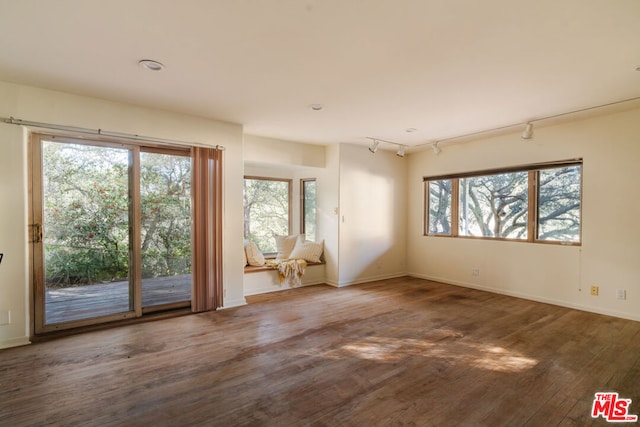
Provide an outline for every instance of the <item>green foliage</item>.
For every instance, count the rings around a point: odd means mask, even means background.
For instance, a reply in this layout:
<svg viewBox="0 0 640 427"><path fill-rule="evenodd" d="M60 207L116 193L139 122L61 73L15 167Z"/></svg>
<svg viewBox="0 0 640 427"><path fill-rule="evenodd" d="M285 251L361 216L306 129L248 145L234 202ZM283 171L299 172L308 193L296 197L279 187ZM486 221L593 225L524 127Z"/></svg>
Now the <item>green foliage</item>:
<svg viewBox="0 0 640 427"><path fill-rule="evenodd" d="M120 280L125 280L129 275L130 231L130 214L134 208L130 204L129 188L132 153L128 149L52 142L43 142L43 169L45 242L45 279L48 286L62 286ZM143 253L143 277L154 277L163 275L184 274L190 272L191 235L190 161L188 157L141 153L141 206Z"/></svg>
<svg viewBox="0 0 640 427"><path fill-rule="evenodd" d="M316 180L310 180L308 181L303 181L303 197L304 207L303 211L304 219L304 230L307 240L312 241L316 241L317 206L316 191Z"/></svg>
<svg viewBox="0 0 640 427"><path fill-rule="evenodd" d="M244 233L245 239L253 241L263 253L276 253L276 248L274 235L289 235L289 181L258 179L244 179Z"/></svg>
<svg viewBox="0 0 640 427"><path fill-rule="evenodd" d="M141 206L142 228L142 278L184 274L190 273L191 267L191 162L189 157L150 153L141 153Z"/></svg>

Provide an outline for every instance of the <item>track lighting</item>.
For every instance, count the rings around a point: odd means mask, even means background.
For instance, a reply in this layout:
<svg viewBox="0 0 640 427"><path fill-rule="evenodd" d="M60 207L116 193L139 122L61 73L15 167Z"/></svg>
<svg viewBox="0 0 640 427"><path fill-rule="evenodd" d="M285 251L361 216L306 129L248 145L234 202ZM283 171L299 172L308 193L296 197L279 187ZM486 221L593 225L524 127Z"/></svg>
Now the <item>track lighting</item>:
<svg viewBox="0 0 640 427"><path fill-rule="evenodd" d="M526 140L533 139L533 123L529 122L528 122L521 136L521 138Z"/></svg>
<svg viewBox="0 0 640 427"><path fill-rule="evenodd" d="M439 146L437 141L433 143L432 148L433 151L435 155L436 155L440 154L442 150L441 149Z"/></svg>
<svg viewBox="0 0 640 427"><path fill-rule="evenodd" d="M396 154L399 158L405 157L406 151L409 147L409 146L395 142L377 139L372 138L367 136L367 139L371 139L372 143L368 148L371 153L376 153L381 142L382 143L394 145L398 147Z"/></svg>

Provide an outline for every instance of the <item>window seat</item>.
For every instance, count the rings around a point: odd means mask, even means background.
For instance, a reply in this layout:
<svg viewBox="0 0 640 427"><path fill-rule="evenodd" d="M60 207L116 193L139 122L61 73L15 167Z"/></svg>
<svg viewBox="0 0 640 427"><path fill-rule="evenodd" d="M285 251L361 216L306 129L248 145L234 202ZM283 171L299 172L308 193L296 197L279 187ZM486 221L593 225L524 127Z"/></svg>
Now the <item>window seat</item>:
<svg viewBox="0 0 640 427"><path fill-rule="evenodd" d="M244 267L244 274L253 273L267 271L275 270L276 268L277 267L267 265L259 266L252 266L248 265ZM321 265L325 265L325 261L320 261L322 262L317 262L315 263L311 262L307 262L307 267L309 267Z"/></svg>
<svg viewBox="0 0 640 427"><path fill-rule="evenodd" d="M244 278L243 282L244 288L244 295L246 296L285 290L294 288L289 280L285 280L284 283L280 283L279 272L275 267L269 266L244 266ZM324 261L319 263L312 263L308 262L306 270L301 279L303 286L322 284L326 282L326 264Z"/></svg>

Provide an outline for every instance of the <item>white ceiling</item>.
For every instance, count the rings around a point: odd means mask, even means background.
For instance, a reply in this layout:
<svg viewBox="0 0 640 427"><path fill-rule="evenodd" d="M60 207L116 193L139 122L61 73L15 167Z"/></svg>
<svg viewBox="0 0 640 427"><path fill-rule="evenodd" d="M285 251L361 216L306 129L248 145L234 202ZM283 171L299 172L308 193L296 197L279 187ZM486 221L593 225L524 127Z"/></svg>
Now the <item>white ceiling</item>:
<svg viewBox="0 0 640 427"><path fill-rule="evenodd" d="M367 142L367 136L413 145L515 124L640 96L640 0L631 0L213 0L0 0L0 80L137 104L243 124L247 134L314 143ZM138 66L139 59L151 58L166 64L166 69L155 74ZM316 102L324 105L323 111L313 111L308 107Z"/></svg>

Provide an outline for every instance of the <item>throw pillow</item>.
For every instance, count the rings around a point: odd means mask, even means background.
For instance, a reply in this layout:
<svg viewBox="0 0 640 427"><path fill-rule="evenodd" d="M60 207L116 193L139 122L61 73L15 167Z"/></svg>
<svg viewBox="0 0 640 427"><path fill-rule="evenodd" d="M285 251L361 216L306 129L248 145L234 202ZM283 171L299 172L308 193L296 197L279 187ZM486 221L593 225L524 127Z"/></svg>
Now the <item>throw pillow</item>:
<svg viewBox="0 0 640 427"><path fill-rule="evenodd" d="M289 259L291 252L295 246L299 236L302 236L303 240L305 235L297 235L283 236L277 235L275 236L277 252L276 259Z"/></svg>
<svg viewBox="0 0 640 427"><path fill-rule="evenodd" d="M319 243L304 240L304 238L299 238L293 250L290 255L290 258L295 259L303 259L309 262L317 263L321 261L320 258L323 252L323 241Z"/></svg>
<svg viewBox="0 0 640 427"><path fill-rule="evenodd" d="M262 266L265 264L265 260L264 256L253 241L249 241L245 247L245 251L249 265L254 266Z"/></svg>

